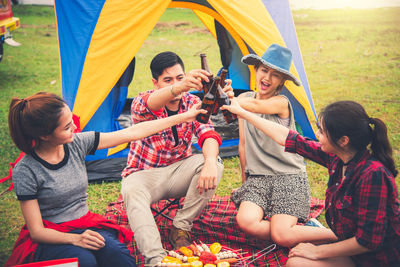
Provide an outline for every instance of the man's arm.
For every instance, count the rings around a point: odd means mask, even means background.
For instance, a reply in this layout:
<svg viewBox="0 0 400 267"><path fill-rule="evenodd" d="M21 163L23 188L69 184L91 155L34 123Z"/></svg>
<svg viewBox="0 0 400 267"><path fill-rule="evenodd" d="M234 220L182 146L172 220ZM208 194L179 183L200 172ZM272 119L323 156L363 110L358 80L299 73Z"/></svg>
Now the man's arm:
<svg viewBox="0 0 400 267"><path fill-rule="evenodd" d="M181 81L167 86L154 91L149 97L147 101L147 104L150 109L154 111L157 111L161 109L170 101L184 92L186 92L193 88L193 89L198 90L202 90L202 80L208 81L208 77L209 73L203 70L193 70L186 74L185 78Z"/></svg>
<svg viewBox="0 0 400 267"><path fill-rule="evenodd" d="M157 111L161 109L170 101L174 98L179 95L183 92L179 83L175 83L177 84L167 86L154 91L149 97L147 101L147 104L150 109L154 111Z"/></svg>
<svg viewBox="0 0 400 267"><path fill-rule="evenodd" d="M202 150L204 158L204 165L199 178L197 188L202 195L203 190L206 191L210 189L215 189L217 185L218 181L217 172L218 174L217 164L217 160L219 152L219 144L217 140L212 137L205 139L202 146Z"/></svg>

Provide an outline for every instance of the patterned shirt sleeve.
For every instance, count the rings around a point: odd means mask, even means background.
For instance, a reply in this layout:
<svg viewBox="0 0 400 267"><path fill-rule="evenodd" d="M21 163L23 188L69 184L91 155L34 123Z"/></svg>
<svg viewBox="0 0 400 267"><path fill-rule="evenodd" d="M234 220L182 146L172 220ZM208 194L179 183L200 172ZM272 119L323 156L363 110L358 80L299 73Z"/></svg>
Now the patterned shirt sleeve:
<svg viewBox="0 0 400 267"><path fill-rule="evenodd" d="M356 239L360 245L372 250L379 248L383 244L386 234L386 230L388 226L387 215L388 190L385 177L385 172L379 168L378 169L373 166L370 166L369 170L364 173L358 184L359 187L357 191L359 193L354 197L357 197L358 209Z"/></svg>
<svg viewBox="0 0 400 267"><path fill-rule="evenodd" d="M286 140L285 147L286 152L296 153L319 164L323 166L328 167L331 161L333 155L326 153L322 151L320 143L304 137L298 133L294 131L290 130Z"/></svg>
<svg viewBox="0 0 400 267"><path fill-rule="evenodd" d="M211 121L205 124L199 123L198 121L194 121L194 126L196 130L196 134L198 138L198 144L201 148L202 147L205 140L209 138L211 138L215 139L218 143L220 145L222 144L222 140L220 136L214 129L214 127Z"/></svg>
<svg viewBox="0 0 400 267"><path fill-rule="evenodd" d="M147 104L147 101L150 95L153 91L148 91L138 95L138 96L133 99L131 106L131 110L132 120L134 124L138 123L139 122L153 120L155 119L163 113L163 109L157 110L159 111L154 111L149 108Z"/></svg>

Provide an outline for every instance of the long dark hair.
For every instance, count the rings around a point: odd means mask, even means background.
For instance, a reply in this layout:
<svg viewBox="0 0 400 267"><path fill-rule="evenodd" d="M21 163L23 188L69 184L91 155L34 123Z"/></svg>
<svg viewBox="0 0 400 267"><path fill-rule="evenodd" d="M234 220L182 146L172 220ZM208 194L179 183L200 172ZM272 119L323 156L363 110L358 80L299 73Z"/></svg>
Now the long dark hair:
<svg viewBox="0 0 400 267"><path fill-rule="evenodd" d="M42 92L36 94L23 99L13 98L10 104L8 120L10 133L12 139L16 146L22 151L28 154L32 152L34 148L39 146L40 142L40 137L52 134L54 130L58 127L62 109L66 106L65 102L58 96L54 94Z"/></svg>
<svg viewBox="0 0 400 267"><path fill-rule="evenodd" d="M357 151L365 150L369 144L373 156L377 158L396 178L397 172L392 155L392 149L387 134L387 128L384 122L377 118L373 118L369 117L364 108L359 104L353 101L339 101L329 105L323 109L319 116L320 120L329 139L334 144L338 147L338 140L343 136L348 136L350 147Z"/></svg>

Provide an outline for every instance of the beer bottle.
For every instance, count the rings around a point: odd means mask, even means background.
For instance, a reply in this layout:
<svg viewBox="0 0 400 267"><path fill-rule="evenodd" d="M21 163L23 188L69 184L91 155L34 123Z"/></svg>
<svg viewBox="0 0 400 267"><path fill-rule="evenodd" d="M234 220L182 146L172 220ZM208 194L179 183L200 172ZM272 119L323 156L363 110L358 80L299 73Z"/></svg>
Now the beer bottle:
<svg viewBox="0 0 400 267"><path fill-rule="evenodd" d="M201 67L204 71L205 70L211 74L208 76L209 80L209 82L202 81L203 86L203 90L205 96L211 87L213 80L213 75L212 75L210 70L208 64L205 52L200 54L201 62Z"/></svg>
<svg viewBox="0 0 400 267"><path fill-rule="evenodd" d="M218 102L217 100L218 109L224 105L229 105L231 104L230 100L228 96L222 89L223 85L225 84L225 80L227 72L226 68L221 71L221 79L220 85L222 85L218 87ZM228 124L231 123L237 119L237 115L232 113L227 110L222 110L223 115L225 120ZM225 79L222 80L222 77L223 78Z"/></svg>
<svg viewBox="0 0 400 267"><path fill-rule="evenodd" d="M220 97L220 91L224 91L221 89L225 86L225 82L226 76L228 71L226 69L222 69L220 75L220 82L219 86L217 90L217 99L221 98ZM212 115L217 115L219 111L220 105L218 100L214 108Z"/></svg>
<svg viewBox="0 0 400 267"><path fill-rule="evenodd" d="M199 114L196 116L196 120L201 123L207 123L213 111L217 101L217 90L219 85L220 79L220 77L214 77L212 85L209 91L204 95L201 106L201 109L204 109L208 112L205 114Z"/></svg>
<svg viewBox="0 0 400 267"><path fill-rule="evenodd" d="M228 72L228 70L224 68L224 69L221 70L220 78L221 80L220 79L220 84L221 88L224 88L225 84L225 80Z"/></svg>
<svg viewBox="0 0 400 267"><path fill-rule="evenodd" d="M218 104L221 108L224 105L230 105L231 103L229 98L227 94L223 91L221 87L219 87L220 93L220 95L218 100ZM237 119L237 115L230 112L231 111L226 110L222 110L223 115L225 120L228 124L233 122Z"/></svg>

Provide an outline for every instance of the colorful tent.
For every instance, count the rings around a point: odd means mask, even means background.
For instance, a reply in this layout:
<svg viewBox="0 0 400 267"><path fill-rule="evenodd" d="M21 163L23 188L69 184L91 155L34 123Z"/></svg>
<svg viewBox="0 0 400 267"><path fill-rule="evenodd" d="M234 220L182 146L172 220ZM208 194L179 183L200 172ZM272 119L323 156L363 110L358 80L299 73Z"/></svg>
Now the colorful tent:
<svg viewBox="0 0 400 267"><path fill-rule="evenodd" d="M167 8L187 8L193 10L217 41L220 48L222 66L229 69L229 78L233 80L232 87L236 90L250 90L255 85L255 73L253 68L240 63L241 56L251 53L261 55L274 42L292 49L294 59L291 70L301 81L302 87L297 87L289 82L283 93L288 96L295 110L295 118L305 136L316 138L309 121L317 118L303 64L288 0L176 0L144 0L138 1L116 0L55 0L55 4L59 42L62 85L62 95L74 113L80 117L82 130L111 131L121 129L117 120L125 103L128 87L133 75L135 62L134 58L142 44L153 29L159 19ZM95 156L88 157L88 160L122 157L121 147L96 152Z"/></svg>

